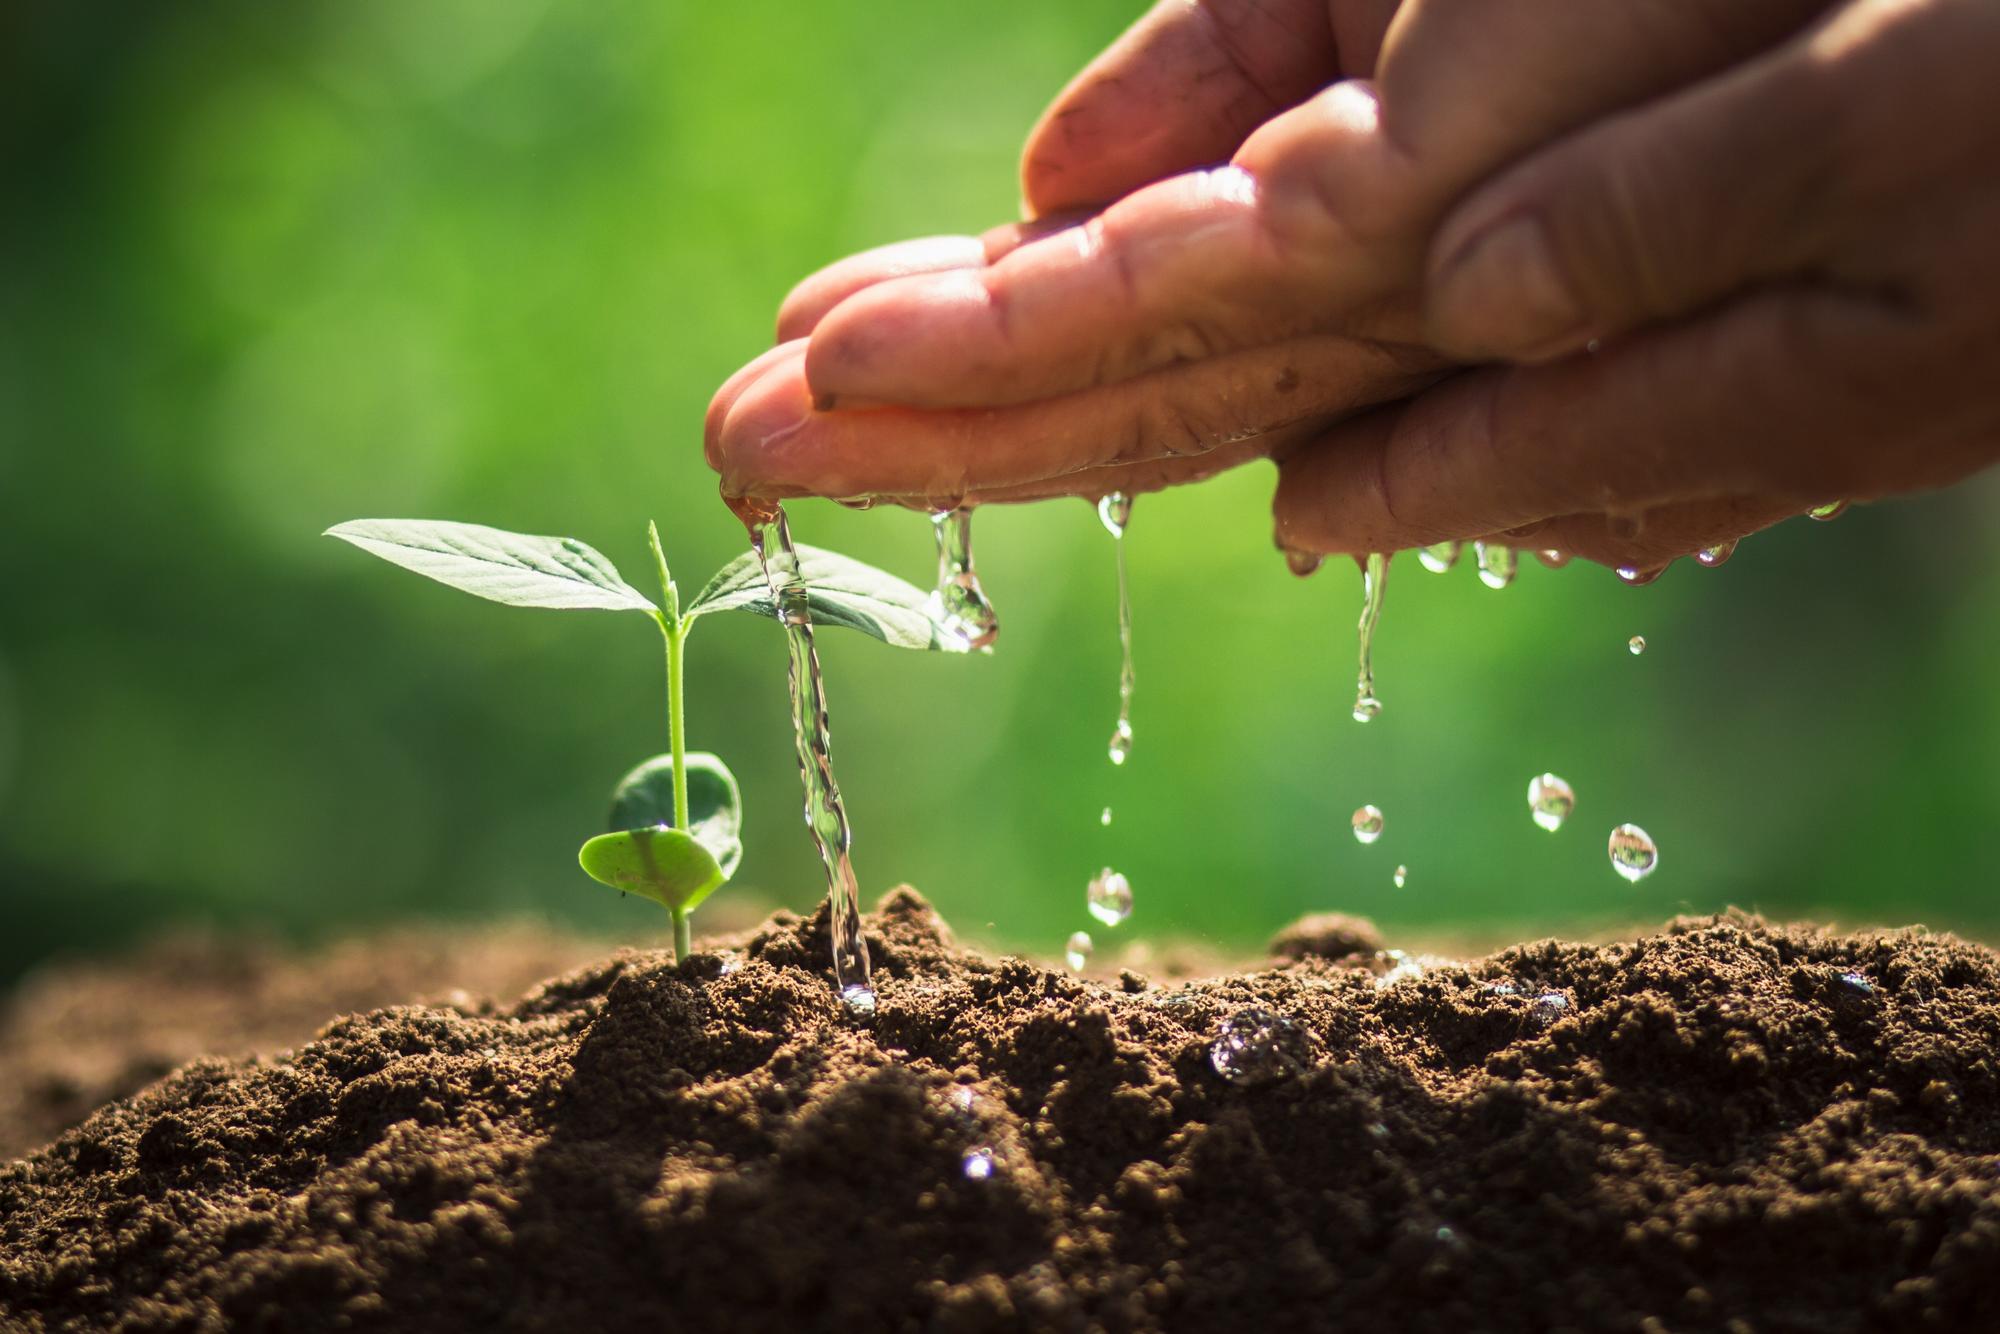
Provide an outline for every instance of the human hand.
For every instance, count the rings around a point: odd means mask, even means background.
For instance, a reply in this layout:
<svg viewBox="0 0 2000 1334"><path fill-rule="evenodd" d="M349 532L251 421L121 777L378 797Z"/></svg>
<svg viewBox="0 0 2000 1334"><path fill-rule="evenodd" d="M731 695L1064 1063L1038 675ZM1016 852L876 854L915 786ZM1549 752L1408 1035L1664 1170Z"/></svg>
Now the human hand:
<svg viewBox="0 0 2000 1334"><path fill-rule="evenodd" d="M1282 543L1311 551L1395 550L1448 538L1517 531L1521 545L1560 549L1643 572L1829 500L1871 498L1954 481L2000 458L2000 86L2000 9L1979 0L1853 0L1793 40L1632 111L1597 123L1518 162L1456 206L1430 246L1423 336L1458 357L1502 361L1340 427L1285 457L1275 513Z"/></svg>

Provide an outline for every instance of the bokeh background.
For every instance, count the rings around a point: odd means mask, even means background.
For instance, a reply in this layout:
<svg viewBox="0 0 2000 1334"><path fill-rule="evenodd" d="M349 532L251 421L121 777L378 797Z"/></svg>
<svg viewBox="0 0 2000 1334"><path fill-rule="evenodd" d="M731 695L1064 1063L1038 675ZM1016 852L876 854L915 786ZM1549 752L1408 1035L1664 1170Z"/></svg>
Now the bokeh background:
<svg viewBox="0 0 2000 1334"><path fill-rule="evenodd" d="M906 0L423 0L193 0L172 6L19 0L0 11L0 977L193 919L313 935L396 919L535 914L594 931L657 938L656 910L589 883L573 860L622 770L665 745L657 638L638 618L503 610L420 581L317 535L350 516L435 516L583 537L640 576L649 517L688 587L742 548L699 455L699 420L713 385L766 345L775 304L795 278L844 252L906 235L979 228L1012 215L1016 145L1047 96L1137 12L1127 0L938 5ZM1116 708L1112 548L1081 502L981 514L978 558L1006 628L992 658L902 654L839 632L823 634L839 763L868 892L917 883L965 935L1050 957L1084 917L1084 883L1103 864L1130 874L1139 910L1125 932L1248 948L1302 910L1355 910L1406 937L1546 934L1724 906L1991 931L2000 791L2000 569L1994 484L1782 527L1712 573L1684 563L1651 588L1627 589L1600 568L1527 569L1505 593L1396 563L1379 642L1384 717L1365 729L1349 719L1358 578L1348 565L1296 582L1269 546L1266 467L1138 504L1130 539L1139 677L1132 763L1114 772L1102 749ZM690 647L692 744L724 753L744 781L749 822L741 901L809 907L820 881L803 828L776 627L728 616L704 624ZM797 505L800 535L927 581L932 559L922 516ZM1634 889L1607 869L1605 833L1627 819L1658 837L1661 869ZM1553 837L1529 823L1524 785L1545 768L1576 784L1578 813ZM1357 846L1347 816L1364 801L1388 812L1384 839Z"/></svg>

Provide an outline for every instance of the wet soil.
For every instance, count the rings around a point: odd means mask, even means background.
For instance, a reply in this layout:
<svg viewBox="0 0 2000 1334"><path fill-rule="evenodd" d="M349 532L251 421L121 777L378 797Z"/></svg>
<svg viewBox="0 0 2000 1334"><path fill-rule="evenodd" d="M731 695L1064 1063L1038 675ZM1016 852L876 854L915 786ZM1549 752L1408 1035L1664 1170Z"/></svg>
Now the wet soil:
<svg viewBox="0 0 2000 1334"><path fill-rule="evenodd" d="M1987 1330L2000 1322L2000 959L1985 948L1925 932L1837 935L1729 914L1610 944L1529 943L1470 962L1394 958L1354 919L1301 925L1263 970L1165 987L1135 973L1091 982L959 949L923 899L899 890L869 920L880 1001L871 1019L849 1014L824 977L825 921L785 915L679 967L657 952L624 951L544 984L504 1007L453 997L343 1017L282 1058L198 1061L100 1111L0 1176L0 1329L727 1330Z"/></svg>

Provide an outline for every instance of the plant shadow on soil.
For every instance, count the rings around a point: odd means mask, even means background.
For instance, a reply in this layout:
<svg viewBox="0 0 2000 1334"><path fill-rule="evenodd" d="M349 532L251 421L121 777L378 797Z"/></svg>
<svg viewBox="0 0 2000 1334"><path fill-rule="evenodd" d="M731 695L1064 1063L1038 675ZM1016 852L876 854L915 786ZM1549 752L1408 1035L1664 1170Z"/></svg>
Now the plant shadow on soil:
<svg viewBox="0 0 2000 1334"><path fill-rule="evenodd" d="M37 1328L681 1329L1206 1330L1348 1326L1376 1319L1414 1330L1982 1328L2000 1288L2000 959L1983 947L1923 932L1836 935L1728 913L1612 944L1528 943L1470 962L1386 959L1365 922L1309 923L1280 937L1264 970L1162 988L1134 973L1097 983L957 948L926 902L905 889L869 918L880 1000L872 1022L850 1016L824 977L826 918L785 914L677 967L664 954L627 951L540 986L515 1005L396 1006L338 1020L298 1051L273 1060L201 1061L97 1114L0 1175L0 1324ZM1234 1020L1246 1038L1226 1079L1211 1054Z"/></svg>

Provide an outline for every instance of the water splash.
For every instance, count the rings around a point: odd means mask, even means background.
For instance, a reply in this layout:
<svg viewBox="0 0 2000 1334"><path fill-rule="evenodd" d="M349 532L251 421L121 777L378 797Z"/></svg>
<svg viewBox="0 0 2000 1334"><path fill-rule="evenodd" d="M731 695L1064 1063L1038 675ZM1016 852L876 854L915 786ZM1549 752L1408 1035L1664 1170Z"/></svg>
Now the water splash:
<svg viewBox="0 0 2000 1334"><path fill-rule="evenodd" d="M1094 943L1088 932L1076 931L1065 942L1065 961L1072 971L1081 972L1088 963L1094 948Z"/></svg>
<svg viewBox="0 0 2000 1334"><path fill-rule="evenodd" d="M1626 823L1612 830L1608 844L1608 853L1612 867L1617 874L1629 882L1635 883L1652 873L1658 862L1658 848L1649 834L1637 825Z"/></svg>
<svg viewBox="0 0 2000 1334"><path fill-rule="evenodd" d="M997 615L982 589L974 565L971 540L971 509L964 507L936 510L930 515L935 531L938 561L938 581L929 605L933 616L946 630L959 638L968 649L989 650L999 631Z"/></svg>
<svg viewBox="0 0 2000 1334"><path fill-rule="evenodd" d="M1575 796L1571 785L1553 773L1544 773L1532 779L1528 787L1528 801L1533 821L1538 827L1551 832L1558 830L1574 810Z"/></svg>
<svg viewBox="0 0 2000 1334"><path fill-rule="evenodd" d="M1488 587L1497 590L1506 588L1514 581L1518 567L1518 554L1512 548L1476 541L1474 545L1474 554L1480 580Z"/></svg>
<svg viewBox="0 0 2000 1334"><path fill-rule="evenodd" d="M868 950L862 930L857 882L850 860L852 833L832 767L827 707L805 584L782 505L737 497L728 502L749 532L786 635L789 655L788 679L796 741L804 789L804 817L827 875L833 968L836 982L850 1010L864 1017L875 1011Z"/></svg>
<svg viewBox="0 0 2000 1334"><path fill-rule="evenodd" d="M1457 563L1462 550L1462 542L1452 540L1418 548L1417 557L1422 567L1429 572L1439 574L1445 573Z"/></svg>
<svg viewBox="0 0 2000 1334"><path fill-rule="evenodd" d="M1091 915L1108 927L1118 926L1130 917L1133 909L1133 894L1127 877L1107 866L1091 881L1087 891L1087 908Z"/></svg>
<svg viewBox="0 0 2000 1334"><path fill-rule="evenodd" d="M1351 826L1355 839L1363 845L1370 845L1378 840L1384 829L1384 817L1382 811L1374 805L1365 805L1352 813Z"/></svg>
<svg viewBox="0 0 2000 1334"><path fill-rule="evenodd" d="M1098 505L1099 518L1115 542L1118 594L1118 630L1121 652L1121 668L1119 682L1119 716L1107 745L1107 752L1112 765L1123 765L1129 757L1133 739L1130 717L1135 678L1133 664L1129 586L1124 538L1131 514L1132 499L1121 492L1112 492L1101 498Z"/></svg>
<svg viewBox="0 0 2000 1334"><path fill-rule="evenodd" d="M1647 641L1643 635L1634 635L1628 641L1627 646L1630 653L1634 656L1642 655L1647 647Z"/></svg>
<svg viewBox="0 0 2000 1334"><path fill-rule="evenodd" d="M1355 701L1352 712L1356 721L1365 723L1380 715L1383 706L1375 693L1372 659L1373 640L1381 612L1389 558L1385 553L1370 553L1363 564L1363 603L1358 624L1358 668Z"/></svg>

